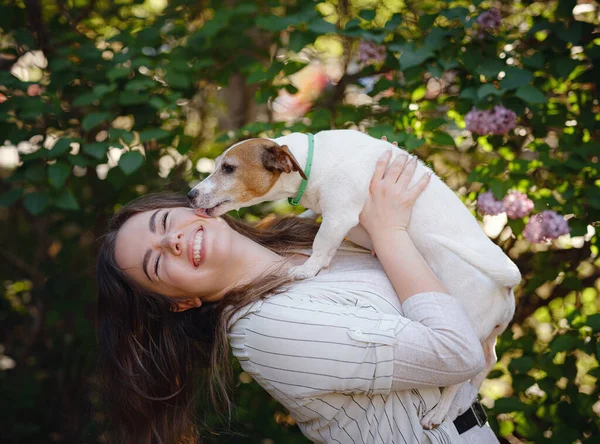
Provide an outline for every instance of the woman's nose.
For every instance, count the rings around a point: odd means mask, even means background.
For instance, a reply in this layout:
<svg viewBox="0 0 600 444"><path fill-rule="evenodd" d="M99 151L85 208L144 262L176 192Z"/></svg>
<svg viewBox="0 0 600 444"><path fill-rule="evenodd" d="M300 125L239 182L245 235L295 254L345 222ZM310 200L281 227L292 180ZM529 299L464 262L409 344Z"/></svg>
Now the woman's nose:
<svg viewBox="0 0 600 444"><path fill-rule="evenodd" d="M177 256L181 254L182 252L183 234L179 233L173 233L171 232L166 234L163 238L161 244L161 248L169 250L173 254Z"/></svg>

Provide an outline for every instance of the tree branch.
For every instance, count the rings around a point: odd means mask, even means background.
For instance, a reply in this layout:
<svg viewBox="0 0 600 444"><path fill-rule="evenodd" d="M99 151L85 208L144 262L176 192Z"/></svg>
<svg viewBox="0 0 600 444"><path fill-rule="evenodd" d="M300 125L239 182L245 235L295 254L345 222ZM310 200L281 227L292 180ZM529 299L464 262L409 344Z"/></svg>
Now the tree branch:
<svg viewBox="0 0 600 444"><path fill-rule="evenodd" d="M39 46L46 55L49 51L49 37L42 19L42 12L40 0L24 0L26 7L28 20L31 28L35 33L37 38L37 42Z"/></svg>

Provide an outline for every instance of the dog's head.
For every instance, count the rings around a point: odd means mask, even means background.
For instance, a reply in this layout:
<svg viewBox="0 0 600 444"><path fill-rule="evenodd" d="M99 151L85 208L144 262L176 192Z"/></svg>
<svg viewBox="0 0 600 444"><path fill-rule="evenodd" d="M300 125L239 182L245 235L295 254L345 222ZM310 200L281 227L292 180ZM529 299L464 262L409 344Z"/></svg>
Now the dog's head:
<svg viewBox="0 0 600 444"><path fill-rule="evenodd" d="M233 145L217 158L215 170L203 181L196 186L188 193L188 197L195 208L204 209L207 216L218 216L230 211L255 204L278 197L267 194L272 190L282 173L289 173L298 172L302 178L306 179L304 172L286 145L280 145L268 139L251 139Z"/></svg>

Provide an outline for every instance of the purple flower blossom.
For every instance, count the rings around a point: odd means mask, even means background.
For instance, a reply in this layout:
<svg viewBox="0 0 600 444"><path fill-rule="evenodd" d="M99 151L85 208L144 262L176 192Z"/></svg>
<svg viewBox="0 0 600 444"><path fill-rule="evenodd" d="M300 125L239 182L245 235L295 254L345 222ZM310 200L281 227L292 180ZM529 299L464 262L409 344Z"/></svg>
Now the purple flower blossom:
<svg viewBox="0 0 600 444"><path fill-rule="evenodd" d="M492 8L479 15L477 22L483 29L488 30L493 30L499 28L501 24L501 13L497 8Z"/></svg>
<svg viewBox="0 0 600 444"><path fill-rule="evenodd" d="M365 64L374 63L372 64L384 63L387 53L386 47L383 45L376 45L375 43L366 41L360 41L358 50L360 62Z"/></svg>
<svg viewBox="0 0 600 444"><path fill-rule="evenodd" d="M523 236L532 243L539 243L543 241L555 239L562 235L570 233L570 229L567 222L564 217L551 210L547 210L539 214L532 216L523 230Z"/></svg>
<svg viewBox="0 0 600 444"><path fill-rule="evenodd" d="M491 191L489 191L479 195L477 199L477 206L483 215L497 215L503 213L505 210L504 205L502 201L496 199Z"/></svg>
<svg viewBox="0 0 600 444"><path fill-rule="evenodd" d="M534 205L533 201L528 198L526 194L521 193L514 191L510 192L504 197L503 202L508 217L512 219L517 219L525 217L530 214L533 209Z"/></svg>
<svg viewBox="0 0 600 444"><path fill-rule="evenodd" d="M467 130L482 135L490 134L501 135L506 134L516 126L517 115L513 111L508 109L503 106L499 105L490 110L479 110L474 108L466 115L465 120Z"/></svg>

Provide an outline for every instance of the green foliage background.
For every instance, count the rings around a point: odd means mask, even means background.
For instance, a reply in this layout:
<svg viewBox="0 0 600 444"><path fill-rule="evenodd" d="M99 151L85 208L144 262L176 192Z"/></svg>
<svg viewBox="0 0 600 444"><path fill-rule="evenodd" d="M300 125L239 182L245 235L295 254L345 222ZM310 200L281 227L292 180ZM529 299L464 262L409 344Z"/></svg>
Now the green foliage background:
<svg viewBox="0 0 600 444"><path fill-rule="evenodd" d="M225 147L242 138L357 126L377 137L385 135L419 155L471 206L479 193L489 189L500 199L510 188L529 194L537 213L549 208L569 217L572 237L541 245L532 245L520 236L526 220L509 220L509 228L495 240L509 253L523 272L514 322L498 343L499 363L482 388L492 427L511 442L560 443L590 442L599 435L600 317L597 227L600 219L600 110L597 85L600 74L599 3L560 1L326 0L218 0L114 0L0 0L0 135L5 147L19 145L19 163L10 168L0 163L0 322L0 431L3 443L102 442L103 415L95 410L94 259L107 218L122 204L146 192L168 189L183 192L202 176L193 167L198 159L216 157ZM236 395L238 408L232 430L208 437L217 442L306 443L283 408L241 373ZM340 75L325 87L304 118L291 123L275 122L270 104L280 89L298 93L289 78L310 60L338 60ZM471 136L465 129L464 116L474 106L484 110L501 103L518 114L518 127L507 136ZM353 67L359 40L386 46L385 62ZM29 66L29 81L10 73L21 56L32 50L42 50L48 62ZM368 104L349 104L347 97L361 78L377 75ZM485 33L476 23L477 16L492 6L502 10L501 28ZM292 212L285 204L239 211L240 218L254 219L270 212ZM30 141L47 146L36 150L18 143ZM435 93L436 78L443 87Z"/></svg>

